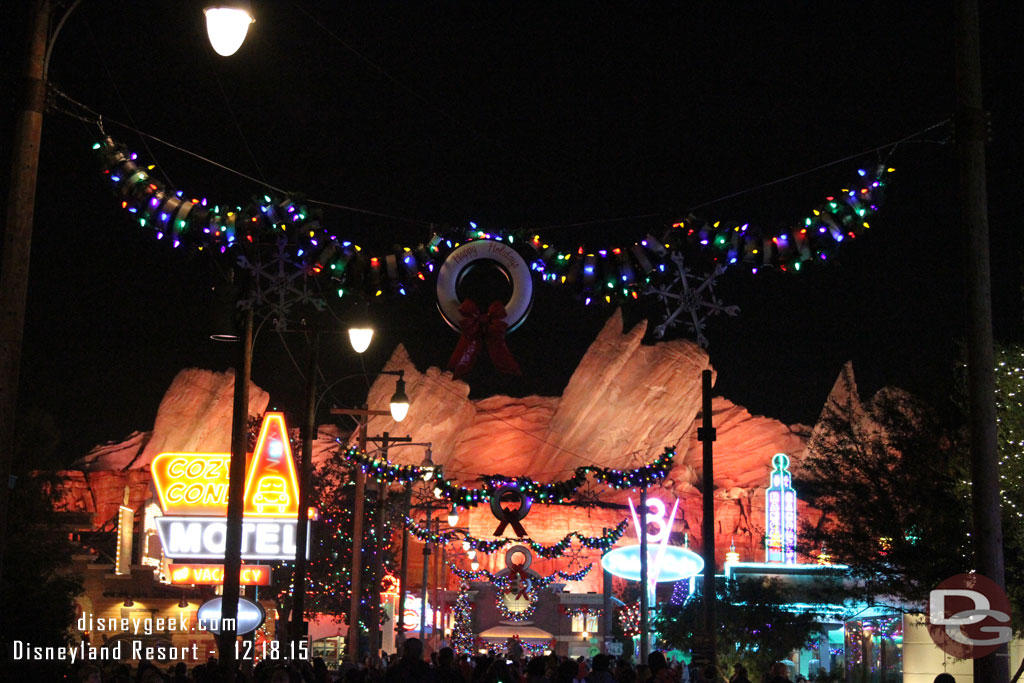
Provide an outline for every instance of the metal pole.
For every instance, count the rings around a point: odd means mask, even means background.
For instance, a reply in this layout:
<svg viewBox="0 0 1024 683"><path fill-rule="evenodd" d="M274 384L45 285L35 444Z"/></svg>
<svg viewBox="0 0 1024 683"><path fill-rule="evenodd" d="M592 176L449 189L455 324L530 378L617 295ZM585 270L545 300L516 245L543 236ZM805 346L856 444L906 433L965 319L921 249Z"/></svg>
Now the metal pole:
<svg viewBox="0 0 1024 683"><path fill-rule="evenodd" d="M234 625L237 618L241 559L242 525L246 459L248 447L248 410L252 355L253 312L251 308L244 312L243 330L238 342L238 357L235 371L228 495L222 610L222 623L228 624L222 629L219 641L220 659L223 670L233 672L235 667L235 647L236 631Z"/></svg>
<svg viewBox="0 0 1024 683"><path fill-rule="evenodd" d="M607 653L607 645L612 635L612 631L611 627L612 623L612 576L608 571L603 571L602 602L602 653Z"/></svg>
<svg viewBox="0 0 1024 683"><path fill-rule="evenodd" d="M296 533L296 548L291 623L289 638L292 643L297 643L306 636L303 633L305 602L307 586L307 550L309 523L309 510L312 463L312 451L316 427L316 418L315 414L319 348L319 334L313 330L311 337L309 356L306 378L306 410L300 468L300 483Z"/></svg>
<svg viewBox="0 0 1024 683"><path fill-rule="evenodd" d="M640 506L641 510L640 527L640 581L641 585L640 608L640 662L647 665L649 650L649 603L648 582L649 578L648 563L647 517L649 511L647 501L647 488L646 483L641 486L641 501Z"/></svg>
<svg viewBox="0 0 1024 683"><path fill-rule="evenodd" d="M365 474L360 465L355 468L355 486L353 512L351 590L349 617L348 642L350 659L354 664L359 662L359 624L361 593L361 561L365 488ZM359 419L358 438L358 446L361 452L366 452L368 412ZM364 404L363 411L368 408Z"/></svg>
<svg viewBox="0 0 1024 683"><path fill-rule="evenodd" d="M403 520L403 527L399 587L398 615L396 617L396 636L395 640L396 650L400 652L405 639L404 615L405 611L408 571L407 572L409 555L408 550L410 538L409 527ZM405 516L411 516L411 504L412 482L405 487L403 507Z"/></svg>
<svg viewBox="0 0 1024 683"><path fill-rule="evenodd" d="M715 576L716 567L715 550L713 444L716 439L716 430L713 426L712 411L712 383L711 370L705 369L702 373L702 425L698 430L698 438L703 442L703 485L702 552L705 564L703 574L704 628L710 664L717 672L717 655L715 605L716 599Z"/></svg>
<svg viewBox="0 0 1024 683"><path fill-rule="evenodd" d="M431 551L429 541L424 542L421 596L420 621L419 636L421 643L425 643L426 610L428 594L428 575ZM428 501L426 508L426 528L429 532L431 524L432 501Z"/></svg>
<svg viewBox="0 0 1024 683"><path fill-rule="evenodd" d="M976 0L959 0L956 4L956 133L959 161L961 217L966 235L968 306L967 344L968 350L968 384L974 549L976 569L1005 589L1004 551L1001 521L993 346L989 236L985 159L987 125L982 96L978 7ZM974 660L974 680L1005 683L1009 677L1007 649L1003 644L996 653Z"/></svg>
<svg viewBox="0 0 1024 683"><path fill-rule="evenodd" d="M51 6L49 0L38 0L34 5L25 66L23 99L15 130L0 276L0 576L2 576L4 551L6 546L7 510L10 491L9 483L15 439L16 410L24 327L40 144L46 96L46 79L43 71Z"/></svg>

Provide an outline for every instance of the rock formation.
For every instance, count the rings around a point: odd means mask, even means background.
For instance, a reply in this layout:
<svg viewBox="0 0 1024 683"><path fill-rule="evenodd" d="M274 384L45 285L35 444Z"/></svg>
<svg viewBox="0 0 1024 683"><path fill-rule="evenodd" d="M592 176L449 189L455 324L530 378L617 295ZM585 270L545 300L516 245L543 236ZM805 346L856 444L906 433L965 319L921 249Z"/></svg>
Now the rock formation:
<svg viewBox="0 0 1024 683"><path fill-rule="evenodd" d="M679 450L671 475L651 495L681 499L674 530L679 538L686 532L694 549L700 548L702 446L696 439L701 401L701 372L710 367L706 351L684 339L643 346L646 322L624 332L620 313L610 318L577 367L562 396L513 398L500 396L469 400L469 385L436 368L418 371L401 345L397 348L384 369L403 370L412 407L400 426L387 415L370 419L368 433L410 434L416 442L432 442L434 462L444 465L446 476L475 487L481 474L525 475L549 481L567 478L577 466L588 464L628 469L653 460L668 446ZM124 443L99 446L78 462L82 472L68 472L62 505L67 509L94 513L95 526L102 526L115 514L125 485L129 486L133 506L148 498L148 464L162 451L229 451L233 374L190 369L179 373L161 404L152 434L133 433ZM797 467L805 451L808 429L757 416L719 396L712 401L718 440L715 445L716 549L719 563L733 541L746 561L763 561L764 492L773 454L785 451ZM586 486L590 494L599 493L602 501L623 505L618 509L588 509L566 506L536 505L523 523L533 539L548 544L575 530L594 535L628 517L628 491L616 492L592 483ZM468 525L474 536L491 537L497 524L486 504L460 513L460 525ZM599 553L586 550L567 560L535 560L533 569L543 573L596 561ZM383 374L369 391L369 406L386 406L394 389L394 378ZM314 454L317 461L333 448L336 428L322 427ZM390 455L395 463L420 464L423 448L395 448ZM250 415L262 414L269 402L267 393L254 386L250 392ZM483 561L483 567L498 571L504 567L504 553L495 553ZM600 590L600 571L593 571L585 583L586 590ZM623 542L634 543L631 523ZM414 565L411 576L420 576Z"/></svg>

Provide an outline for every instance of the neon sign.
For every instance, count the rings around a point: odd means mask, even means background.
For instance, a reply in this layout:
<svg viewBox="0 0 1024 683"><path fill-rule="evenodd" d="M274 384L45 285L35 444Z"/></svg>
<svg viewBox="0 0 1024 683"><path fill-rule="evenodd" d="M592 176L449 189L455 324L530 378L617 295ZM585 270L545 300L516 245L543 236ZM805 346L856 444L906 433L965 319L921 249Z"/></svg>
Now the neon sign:
<svg viewBox="0 0 1024 683"><path fill-rule="evenodd" d="M224 557L230 454L218 453L161 453L154 458L151 468L158 499L165 516L155 520L165 556L181 559L216 559ZM298 504L298 484L283 413L272 412L265 415L254 452L247 466L243 499L242 559L251 560L289 559L295 556Z"/></svg>
<svg viewBox="0 0 1024 683"><path fill-rule="evenodd" d="M659 499L648 499L648 509L643 516L644 523L657 525L657 532L648 535L647 559L648 563L648 581L651 588L658 582L674 582L692 577L703 570L704 563L701 557L687 548L667 545L678 506L678 498L667 518L665 504ZM635 581L641 580L640 563L640 545L632 545L614 549L603 555L601 561L604 570L616 576ZM628 500L638 538L641 531L641 524L632 500Z"/></svg>
<svg viewBox="0 0 1024 683"><path fill-rule="evenodd" d="M796 564L796 541L797 531L796 494L791 484L791 475L788 469L790 462L789 456L778 452L772 459L773 469L769 487L766 492L766 563Z"/></svg>
<svg viewBox="0 0 1024 683"><path fill-rule="evenodd" d="M169 571L171 583L177 585L218 585L223 584L224 574L224 566L219 564L170 564ZM239 585L250 585L265 586L270 585L272 567L268 565L242 565L240 573Z"/></svg>
<svg viewBox="0 0 1024 683"><path fill-rule="evenodd" d="M161 507L166 514L226 516L229 476L230 453L161 453L154 458L151 467L154 482ZM296 474L283 413L266 413L253 455L247 469L243 511L245 517L296 517L298 509L298 488Z"/></svg>

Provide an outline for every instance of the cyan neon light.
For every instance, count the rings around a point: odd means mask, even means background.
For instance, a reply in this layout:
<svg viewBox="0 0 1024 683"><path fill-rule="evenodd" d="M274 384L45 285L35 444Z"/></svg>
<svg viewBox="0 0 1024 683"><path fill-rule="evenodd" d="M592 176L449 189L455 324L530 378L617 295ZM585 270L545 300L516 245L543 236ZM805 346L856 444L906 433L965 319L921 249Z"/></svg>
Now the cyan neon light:
<svg viewBox="0 0 1024 683"><path fill-rule="evenodd" d="M766 492L766 561L770 563L780 563L793 564L797 563L796 552L797 519L796 508L796 494L791 484L791 475L788 469L790 462L788 456L778 452L772 459L773 470L771 476L770 486Z"/></svg>
<svg viewBox="0 0 1024 683"><path fill-rule="evenodd" d="M657 532L648 535L649 544L647 549L648 569L648 583L651 588L658 582L671 582L687 579L702 571L704 563L701 557L688 549L667 545L678 506L678 498L675 502L670 514L666 516L666 506L660 499L653 498L648 501L648 509L644 515L645 523L657 525ZM602 568L612 574L629 580L640 581L640 545L634 545L613 549L601 557ZM628 501L638 538L641 531L641 524L631 497Z"/></svg>

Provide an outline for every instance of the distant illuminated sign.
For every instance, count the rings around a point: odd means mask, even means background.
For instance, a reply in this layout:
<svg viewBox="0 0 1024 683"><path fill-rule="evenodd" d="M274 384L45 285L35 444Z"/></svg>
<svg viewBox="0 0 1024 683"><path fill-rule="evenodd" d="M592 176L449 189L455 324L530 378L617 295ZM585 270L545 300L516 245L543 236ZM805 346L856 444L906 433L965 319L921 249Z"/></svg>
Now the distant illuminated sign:
<svg viewBox="0 0 1024 683"><path fill-rule="evenodd" d="M224 567L220 564L170 564L169 569L169 575L172 584L185 585L218 585L223 584L224 574ZM268 565L245 565L241 567L239 584L265 586L270 585L272 567Z"/></svg>
<svg viewBox="0 0 1024 683"><path fill-rule="evenodd" d="M165 556L177 559L218 559L224 557L230 454L216 453L168 453L157 454L152 463L151 470L158 499L165 516L155 520ZM266 413L246 474L243 502L242 559L269 560L294 558L299 496L297 478L283 413Z"/></svg>
<svg viewBox="0 0 1024 683"><path fill-rule="evenodd" d="M788 469L790 462L788 456L782 453L777 453L772 460L773 469L769 487L766 492L766 561L770 563L796 564L797 516L797 508L796 494L791 484L791 475Z"/></svg>
<svg viewBox="0 0 1024 683"><path fill-rule="evenodd" d="M704 570L704 561L700 556L686 548L667 545L678 506L678 498L667 517L665 503L656 497L647 501L648 509L643 512L643 523L657 525L657 531L648 535L647 559L648 569L648 582L652 586L658 582L673 582L689 578ZM616 576L635 581L641 580L640 563L640 545L634 545L613 549L602 556L601 561L604 570ZM641 522L631 497L629 503L637 536L641 533Z"/></svg>
<svg viewBox="0 0 1024 683"><path fill-rule="evenodd" d="M229 478L230 453L179 453L169 452L157 455L150 466L160 505L165 515L197 515L226 516ZM254 452L247 468L243 510L246 517L296 517L298 509L298 484L283 413L272 413L265 416Z"/></svg>
<svg viewBox="0 0 1024 683"><path fill-rule="evenodd" d="M223 559L226 545L227 522L225 518L187 517L165 517L156 518L158 532L164 552L168 557L179 559ZM296 552L296 534L297 520L293 519L245 519L242 524L241 555L242 560L281 560L294 559ZM311 544L307 543L307 559Z"/></svg>
<svg viewBox="0 0 1024 683"><path fill-rule="evenodd" d="M240 597L238 601L238 608L236 624L236 634L241 635L251 632L264 623L266 614L263 608L256 603ZM198 621L200 628L207 630L215 634L219 634L221 630L222 598L218 597L210 600L199 607L197 614Z"/></svg>

